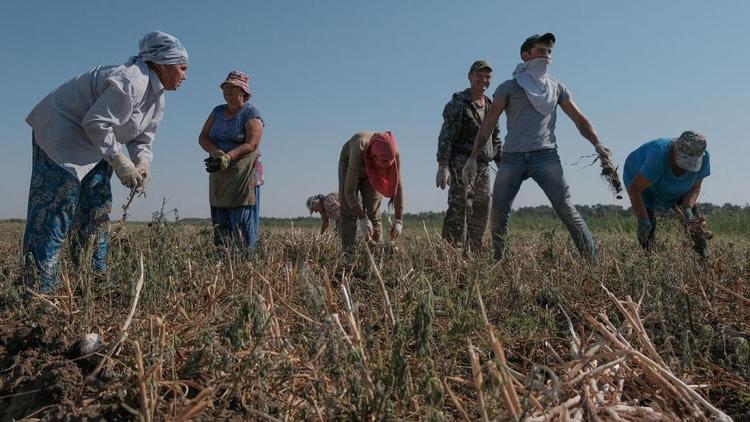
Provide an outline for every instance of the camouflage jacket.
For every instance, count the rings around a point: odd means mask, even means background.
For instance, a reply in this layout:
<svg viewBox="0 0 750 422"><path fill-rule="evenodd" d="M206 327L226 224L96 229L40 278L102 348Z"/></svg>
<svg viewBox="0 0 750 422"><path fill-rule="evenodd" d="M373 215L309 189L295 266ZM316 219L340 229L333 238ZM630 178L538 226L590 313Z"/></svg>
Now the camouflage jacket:
<svg viewBox="0 0 750 422"><path fill-rule="evenodd" d="M474 105L470 95L470 89L454 93L451 100L445 106L443 112L443 124L438 139L437 162L449 162L451 158L459 155L464 156L469 156L473 147L474 139L482 121ZM499 137L499 128L496 127L484 151L480 155L479 160L487 162L491 160L499 160L501 143ZM488 115L491 105L491 99L485 96L484 116Z"/></svg>

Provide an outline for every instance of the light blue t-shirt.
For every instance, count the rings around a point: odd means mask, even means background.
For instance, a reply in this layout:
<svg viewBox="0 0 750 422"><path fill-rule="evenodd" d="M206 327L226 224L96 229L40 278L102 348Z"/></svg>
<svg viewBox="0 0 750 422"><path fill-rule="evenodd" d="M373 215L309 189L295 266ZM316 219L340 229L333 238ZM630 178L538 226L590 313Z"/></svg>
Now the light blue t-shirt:
<svg viewBox="0 0 750 422"><path fill-rule="evenodd" d="M546 116L539 113L532 105L523 89L513 78L498 85L492 97L506 102L505 111L507 118L507 134L501 150L505 153L528 152L556 148L555 126L556 122L556 109ZM563 83L555 80L554 87L558 104L571 99L571 94Z"/></svg>
<svg viewBox="0 0 750 422"><path fill-rule="evenodd" d="M635 177L639 173L652 183L643 193L643 198L646 208L654 210L667 210L680 201L683 196L700 180L710 175L709 152L705 152L700 170L696 172L687 171L681 176L675 176L669 163L669 153L672 139L666 138L661 138L647 142L631 153L626 159L623 171L625 186L629 187Z"/></svg>

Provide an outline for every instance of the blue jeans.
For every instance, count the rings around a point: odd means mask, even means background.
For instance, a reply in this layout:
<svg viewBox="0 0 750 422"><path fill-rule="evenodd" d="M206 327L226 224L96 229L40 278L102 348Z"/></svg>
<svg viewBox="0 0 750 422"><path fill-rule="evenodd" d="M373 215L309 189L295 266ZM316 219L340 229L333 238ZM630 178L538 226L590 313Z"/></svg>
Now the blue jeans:
<svg viewBox="0 0 750 422"><path fill-rule="evenodd" d="M22 248L25 262L25 277L27 285L44 293L52 291L59 283L57 276L60 250L69 232L74 232L71 241L71 251L74 265L80 265L82 251L89 246L92 248L92 265L94 270L99 273L106 271L106 257L108 249L108 226L112 200L110 181L112 169L106 161L101 161L79 182L76 177L50 159L44 151L32 139L32 167L27 216Z"/></svg>
<svg viewBox="0 0 750 422"><path fill-rule="evenodd" d="M529 152L515 153L503 153L494 184L493 190L492 207L490 220L494 253L495 259L501 259L505 252L505 242L508 231L508 220L512 204L524 180L530 177L539 185L550 201L556 213L567 228L577 248L581 254L593 259L597 256L596 247L589 229L582 217L571 202L569 187L564 178L562 168L557 150L552 149Z"/></svg>

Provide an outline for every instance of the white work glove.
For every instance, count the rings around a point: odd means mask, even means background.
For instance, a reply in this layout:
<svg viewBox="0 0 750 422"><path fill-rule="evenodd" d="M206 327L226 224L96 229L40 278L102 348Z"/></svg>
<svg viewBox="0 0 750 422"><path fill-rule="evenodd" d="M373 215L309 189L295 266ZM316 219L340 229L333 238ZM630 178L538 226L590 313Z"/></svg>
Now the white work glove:
<svg viewBox="0 0 750 422"><path fill-rule="evenodd" d="M360 234L366 238L370 237L374 230L374 228L371 222L368 218L363 218L358 220L357 225L357 230Z"/></svg>
<svg viewBox="0 0 750 422"><path fill-rule="evenodd" d="M601 156L611 157L612 153L610 149L606 147L603 143L600 142L595 145L595 149L598 155Z"/></svg>
<svg viewBox="0 0 750 422"><path fill-rule="evenodd" d="M390 233L391 237L391 239L395 240L396 239L401 235L403 225L402 220L398 219L396 219L394 224L392 225Z"/></svg>
<svg viewBox="0 0 750 422"><path fill-rule="evenodd" d="M116 175L123 185L131 189L138 187L142 181L142 177L138 170L129 158L128 159L121 150L116 156L108 161L112 167Z"/></svg>
<svg viewBox="0 0 750 422"><path fill-rule="evenodd" d="M477 171L477 162L476 158L470 158L466 162L462 170L462 180L465 186L467 186L473 183L474 178Z"/></svg>
<svg viewBox="0 0 750 422"><path fill-rule="evenodd" d="M142 179L139 185L141 187L145 186L148 181L150 181L150 164L146 161L141 161L135 166Z"/></svg>
<svg viewBox="0 0 750 422"><path fill-rule="evenodd" d="M449 167L446 165L439 165L436 177L436 186L444 190L448 184L449 186L449 182L450 172Z"/></svg>

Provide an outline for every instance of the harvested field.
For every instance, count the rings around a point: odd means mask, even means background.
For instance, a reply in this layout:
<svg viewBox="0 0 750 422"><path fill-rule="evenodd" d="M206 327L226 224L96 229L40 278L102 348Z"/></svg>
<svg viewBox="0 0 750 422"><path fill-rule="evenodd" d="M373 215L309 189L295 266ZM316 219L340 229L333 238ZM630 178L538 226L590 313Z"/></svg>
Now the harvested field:
<svg viewBox="0 0 750 422"><path fill-rule="evenodd" d="M653 420L750 419L750 239L716 231L710 259L703 264L685 243L686 235L678 225L661 227L654 255L645 258L625 224L612 224L621 231L595 232L602 257L597 265L589 265L573 252L568 235L552 222L545 231L519 231L512 241L513 257L499 265L485 256L467 258L441 240L434 227L409 220L400 242L372 250L377 273L363 251L352 269L341 260L339 245L332 237L316 238L317 228L265 227L259 253L251 259L213 249L209 225L133 224L113 228L107 276L101 277L63 262L64 286L54 295L40 297L18 287L21 224L0 223L0 421L25 418L53 420L99 417L115 420L243 420L418 419L443 420L593 420ZM76 340L91 332L100 334L105 346L92 356L79 356ZM126 336L109 358L105 358L122 332ZM135 304L135 287L142 274L144 284ZM122 330L132 308L132 322Z"/></svg>

